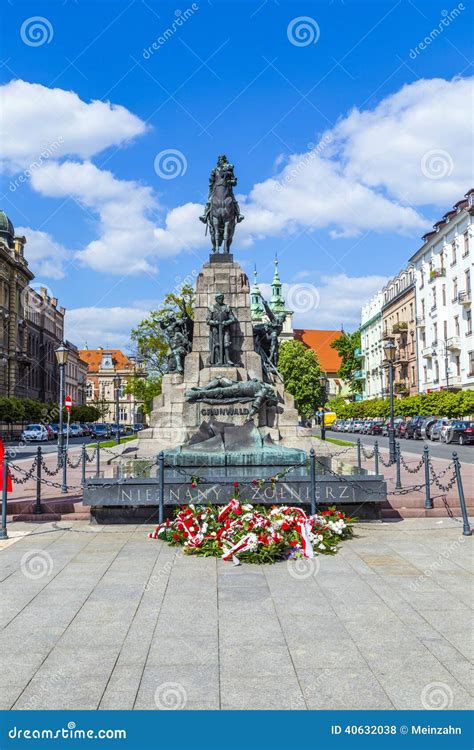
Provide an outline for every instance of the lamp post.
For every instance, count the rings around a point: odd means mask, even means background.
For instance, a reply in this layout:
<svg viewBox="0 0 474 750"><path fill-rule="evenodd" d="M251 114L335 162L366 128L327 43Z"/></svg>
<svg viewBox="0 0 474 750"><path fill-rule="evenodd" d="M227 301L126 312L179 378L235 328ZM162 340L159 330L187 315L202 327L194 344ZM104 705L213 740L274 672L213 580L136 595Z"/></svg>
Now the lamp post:
<svg viewBox="0 0 474 750"><path fill-rule="evenodd" d="M328 399L328 391L329 381L326 376L320 376L321 396L321 405L322 409L321 426L321 439L324 440L326 439L325 419L325 413L324 409Z"/></svg>
<svg viewBox="0 0 474 750"><path fill-rule="evenodd" d="M389 448L389 456L390 462L394 463L396 459L394 420L394 376L394 361L396 349L396 345L393 340L387 340L383 347L388 366L389 378L389 389L390 411L390 415L388 432Z"/></svg>
<svg viewBox="0 0 474 750"><path fill-rule="evenodd" d="M58 443L58 463L62 465L64 457L63 455L64 443L64 436L63 432L64 428L64 421L63 416L64 412L65 390L65 368L68 360L69 352L63 341L55 351L56 358L59 368L59 420Z"/></svg>
<svg viewBox="0 0 474 750"><path fill-rule="evenodd" d="M446 390L449 390L450 387L449 382L449 352L447 339L440 343L442 344L442 348L441 352L444 357L445 370L446 384ZM438 353L435 346L432 351L432 357L437 357Z"/></svg>
<svg viewBox="0 0 474 750"><path fill-rule="evenodd" d="M120 375L116 374L113 379L115 391L115 410L116 432L116 444L119 445L120 443L120 423L119 425L120 411L119 401L120 393L121 380Z"/></svg>

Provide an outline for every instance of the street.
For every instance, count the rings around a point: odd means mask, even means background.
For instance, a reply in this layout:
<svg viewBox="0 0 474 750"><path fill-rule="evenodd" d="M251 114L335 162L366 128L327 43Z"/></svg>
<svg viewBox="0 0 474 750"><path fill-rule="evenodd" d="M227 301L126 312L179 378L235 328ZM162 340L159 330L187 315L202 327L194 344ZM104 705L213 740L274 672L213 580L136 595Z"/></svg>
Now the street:
<svg viewBox="0 0 474 750"><path fill-rule="evenodd" d="M57 452L58 448L57 440L42 443L38 443L20 444L18 441L14 442L5 443L5 449L10 459L21 458L21 459L30 458L36 455L38 446L41 445L42 453L47 454ZM94 442L94 438L89 436L88 437L72 438L69 439L69 448L77 449L84 444L90 444Z"/></svg>
<svg viewBox="0 0 474 750"><path fill-rule="evenodd" d="M425 445L428 445L430 456L449 460L452 456L453 452L456 451L462 463L466 463L470 464L474 463L474 445L461 446L456 443L448 444L429 441L400 439L400 446L403 454L410 453L421 455ZM355 433L341 433L326 429L327 435L329 437L355 443L359 437L363 445L372 446L377 440L380 447L388 449L388 437L377 437Z"/></svg>

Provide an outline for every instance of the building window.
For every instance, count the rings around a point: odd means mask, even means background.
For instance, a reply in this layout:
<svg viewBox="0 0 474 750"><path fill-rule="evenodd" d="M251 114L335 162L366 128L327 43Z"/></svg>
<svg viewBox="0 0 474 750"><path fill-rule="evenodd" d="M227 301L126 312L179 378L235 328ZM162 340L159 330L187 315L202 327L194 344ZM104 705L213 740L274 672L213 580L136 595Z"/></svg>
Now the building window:
<svg viewBox="0 0 474 750"><path fill-rule="evenodd" d="M470 272L471 271L467 270L465 272L465 287L466 293L468 293L469 294L471 290L471 285Z"/></svg>
<svg viewBox="0 0 474 750"><path fill-rule="evenodd" d="M415 367L413 365L411 368L411 384L413 387L416 383L415 371Z"/></svg>
<svg viewBox="0 0 474 750"><path fill-rule="evenodd" d="M463 257L467 256L469 252L469 234L467 230L463 235Z"/></svg>
<svg viewBox="0 0 474 750"><path fill-rule="evenodd" d="M468 353L469 361L469 374L470 376L474 376L474 350Z"/></svg>
<svg viewBox="0 0 474 750"><path fill-rule="evenodd" d="M87 383L86 390L86 395L88 399L92 399L93 397L93 392L94 390L93 383L88 381Z"/></svg>
<svg viewBox="0 0 474 750"><path fill-rule="evenodd" d="M423 379L426 384L427 381L427 365L423 366Z"/></svg>
<svg viewBox="0 0 474 750"><path fill-rule="evenodd" d="M434 381L435 383L439 382L439 365L437 361L435 361L434 366Z"/></svg>
<svg viewBox="0 0 474 750"><path fill-rule="evenodd" d="M119 410L119 418L121 422L123 422L127 421L127 409L122 407Z"/></svg>
<svg viewBox="0 0 474 750"><path fill-rule="evenodd" d="M456 243L457 242L453 241L452 246L452 258L451 265L453 266L455 265L457 261L456 252Z"/></svg>
<svg viewBox="0 0 474 750"><path fill-rule="evenodd" d="M459 376L460 376L460 356L456 354L455 359L456 375Z"/></svg>
<svg viewBox="0 0 474 750"><path fill-rule="evenodd" d="M446 341L448 337L447 325L447 321L444 321L443 325L443 329L444 339Z"/></svg>
<svg viewBox="0 0 474 750"><path fill-rule="evenodd" d="M455 335L458 336L460 335L460 331L459 316L455 316L454 318L455 330Z"/></svg>
<svg viewBox="0 0 474 750"><path fill-rule="evenodd" d="M458 287L457 278L453 278L453 297L452 301L454 302L457 301L458 293Z"/></svg>
<svg viewBox="0 0 474 750"><path fill-rule="evenodd" d="M446 306L446 286L444 283L442 286L442 305L445 306Z"/></svg>
<svg viewBox="0 0 474 750"><path fill-rule="evenodd" d="M437 305L436 290L436 288L433 288L432 293L432 309L435 309Z"/></svg>
<svg viewBox="0 0 474 750"><path fill-rule="evenodd" d="M467 310L466 313L466 334L471 336L472 332L472 314L471 310Z"/></svg>

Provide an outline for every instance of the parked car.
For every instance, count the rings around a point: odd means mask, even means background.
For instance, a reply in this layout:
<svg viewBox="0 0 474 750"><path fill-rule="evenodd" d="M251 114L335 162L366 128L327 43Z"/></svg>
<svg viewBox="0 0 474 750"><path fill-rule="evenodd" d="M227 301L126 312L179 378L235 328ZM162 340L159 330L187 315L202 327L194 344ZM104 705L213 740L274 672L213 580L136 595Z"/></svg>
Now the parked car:
<svg viewBox="0 0 474 750"><path fill-rule="evenodd" d="M444 418L436 421L434 425L431 427L429 439L432 441L438 441L443 442L445 438L446 431L451 422L452 421L448 419Z"/></svg>
<svg viewBox="0 0 474 750"><path fill-rule="evenodd" d="M105 423L96 423L92 426L93 432L93 436L100 439L109 438L111 434L110 431L109 425Z"/></svg>
<svg viewBox="0 0 474 750"><path fill-rule="evenodd" d="M426 417L422 416L413 416L407 425L406 431L406 435L407 439L421 439L421 426Z"/></svg>
<svg viewBox="0 0 474 750"><path fill-rule="evenodd" d="M369 430L367 434L374 435L382 435L384 422L380 420L375 420L369 425Z"/></svg>
<svg viewBox="0 0 474 750"><path fill-rule="evenodd" d="M436 423L441 417L439 416L431 416L425 418L421 425L420 430L422 439L430 439L431 435L431 431Z"/></svg>
<svg viewBox="0 0 474 750"><path fill-rule="evenodd" d="M48 431L44 425L38 424L29 424L24 429L21 434L21 440L28 442L47 442L49 438L48 435Z"/></svg>
<svg viewBox="0 0 474 750"><path fill-rule="evenodd" d="M82 423L81 426L83 433L84 436L91 436L92 434L92 426L86 423Z"/></svg>
<svg viewBox="0 0 474 750"><path fill-rule="evenodd" d="M446 443L450 443L457 442L461 445L474 443L474 421L462 421L460 420L452 422L447 428L446 433Z"/></svg>
<svg viewBox="0 0 474 750"><path fill-rule="evenodd" d="M403 421L398 422L396 426L395 427L395 436L398 438L405 438L406 436L407 423L404 419Z"/></svg>
<svg viewBox="0 0 474 750"><path fill-rule="evenodd" d="M133 425L133 432L137 432L143 430L145 427L145 425L141 423L137 423ZM332 429L334 429L334 426L332 426Z"/></svg>
<svg viewBox="0 0 474 750"><path fill-rule="evenodd" d="M355 433L361 431L364 425L364 424L363 420L356 419L353 423L352 426L351 431Z"/></svg>
<svg viewBox="0 0 474 750"><path fill-rule="evenodd" d="M69 426L70 431L69 436L72 437L82 437L84 433L83 432L81 425L74 423Z"/></svg>

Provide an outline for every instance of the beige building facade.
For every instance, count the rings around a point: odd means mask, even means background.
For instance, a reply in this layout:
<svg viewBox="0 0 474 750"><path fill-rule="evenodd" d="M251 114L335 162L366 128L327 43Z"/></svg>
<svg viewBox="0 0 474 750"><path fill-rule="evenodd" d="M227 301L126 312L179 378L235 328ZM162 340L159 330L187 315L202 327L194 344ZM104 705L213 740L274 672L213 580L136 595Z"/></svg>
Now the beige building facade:
<svg viewBox="0 0 474 750"><path fill-rule="evenodd" d="M86 399L87 404L95 406L102 411L101 420L105 422L115 423L116 419L116 389L114 381L114 376L119 376L121 381L119 391L119 423L125 425L131 425L145 422L142 409L144 403L133 395L125 393L127 383L130 378L146 374L142 366L135 359L127 356L119 349L100 349L85 349L79 350L79 356L87 365Z"/></svg>
<svg viewBox="0 0 474 750"><path fill-rule="evenodd" d="M384 340L392 340L396 345L394 364L394 391L396 396L400 398L406 396L415 395L418 391L418 377L417 354L415 286L415 275L413 266L409 266L388 282L382 291L383 298L382 307L382 335ZM385 367L385 390L388 394L388 373Z"/></svg>

